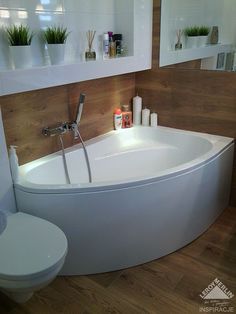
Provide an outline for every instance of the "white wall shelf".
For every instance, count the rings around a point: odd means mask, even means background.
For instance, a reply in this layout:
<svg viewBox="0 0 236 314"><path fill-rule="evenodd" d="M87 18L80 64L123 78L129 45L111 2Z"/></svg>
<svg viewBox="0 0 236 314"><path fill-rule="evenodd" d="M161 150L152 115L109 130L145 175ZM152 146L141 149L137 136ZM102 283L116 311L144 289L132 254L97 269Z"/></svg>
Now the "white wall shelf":
<svg viewBox="0 0 236 314"><path fill-rule="evenodd" d="M28 25L33 30L37 32L48 26L57 24L66 26L71 33L68 38L66 52L65 64L51 66L47 57L47 52L39 36L35 36L32 42L33 61L34 67L27 69L12 69L8 46L6 40L3 36L0 36L0 96L78 82L88 80L144 70L151 68L152 41L152 14L153 0L99 0L99 2L92 0L67 0L66 2L62 0L43 2L39 0L14 0L14 7L11 2L3 2L0 0L1 9L0 24L4 27L14 24L21 24ZM125 46L127 47L127 56L106 60L102 60L102 33L109 31L123 34ZM97 61L84 61L84 53L87 47L85 32L89 29L93 29L97 31L94 45L97 55ZM24 7L24 14L22 14L22 7Z"/></svg>
<svg viewBox="0 0 236 314"><path fill-rule="evenodd" d="M162 66L163 66L185 62L193 60L202 59L217 56L219 53L224 52L228 52L232 50L232 45L230 44L218 44L216 45L209 45L202 47L187 49L178 50L172 51L166 51L162 53L162 57L160 57L161 65Z"/></svg>
<svg viewBox="0 0 236 314"><path fill-rule="evenodd" d="M228 53L232 47L236 45L235 37L236 25L235 15L236 11L235 0L177 0L162 0L161 7L161 21L160 44L160 54L159 65L164 66L198 59L213 58L217 58L218 53ZM182 50L175 51L175 45L177 41L177 30L183 30L194 25L199 26L205 25L212 29L212 26L218 26L219 32L219 44L190 49L187 49L188 43L185 35L183 34L181 38L181 42L183 46Z"/></svg>
<svg viewBox="0 0 236 314"><path fill-rule="evenodd" d="M7 95L27 91L50 87L73 83L83 81L104 77L139 71L151 68L151 63L150 58L146 58L146 55L142 56L134 56L117 58L103 61L101 60L85 62L60 65L37 67L33 67L29 69L8 70L0 72L0 88L1 92L0 95Z"/></svg>

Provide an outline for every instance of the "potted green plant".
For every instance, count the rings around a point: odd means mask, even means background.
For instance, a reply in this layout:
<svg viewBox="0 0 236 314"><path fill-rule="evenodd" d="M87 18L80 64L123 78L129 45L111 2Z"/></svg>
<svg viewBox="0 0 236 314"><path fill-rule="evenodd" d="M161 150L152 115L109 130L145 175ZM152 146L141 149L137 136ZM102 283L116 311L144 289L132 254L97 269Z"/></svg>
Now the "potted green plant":
<svg viewBox="0 0 236 314"><path fill-rule="evenodd" d="M27 68L32 66L32 65L31 42L34 35L30 30L28 26L23 26L22 24L18 26L16 25L15 25L7 27L6 30L7 35L10 48L10 52L13 60L14 66L16 68Z"/></svg>
<svg viewBox="0 0 236 314"><path fill-rule="evenodd" d="M63 64L64 62L65 46L67 38L69 34L66 27L60 26L50 26L52 27L48 27L43 31L43 35L44 39L47 44L48 51L51 63L52 64Z"/></svg>
<svg viewBox="0 0 236 314"><path fill-rule="evenodd" d="M199 46L205 46L207 43L208 36L210 31L210 28L207 26L200 26L199 29Z"/></svg>
<svg viewBox="0 0 236 314"><path fill-rule="evenodd" d="M196 48L198 45L199 28L198 26L190 26L192 27L187 27L184 32L187 38L187 48Z"/></svg>

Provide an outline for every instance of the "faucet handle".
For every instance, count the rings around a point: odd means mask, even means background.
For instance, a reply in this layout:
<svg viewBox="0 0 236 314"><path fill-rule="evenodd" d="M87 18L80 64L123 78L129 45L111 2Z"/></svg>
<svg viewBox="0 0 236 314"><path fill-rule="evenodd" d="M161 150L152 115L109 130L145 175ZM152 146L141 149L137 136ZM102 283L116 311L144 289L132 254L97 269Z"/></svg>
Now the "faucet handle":
<svg viewBox="0 0 236 314"><path fill-rule="evenodd" d="M66 133L68 129L68 124L66 122L62 122L64 123L60 123L58 126L48 127L44 127L42 130L42 134L46 136L51 136L60 135Z"/></svg>
<svg viewBox="0 0 236 314"><path fill-rule="evenodd" d="M74 139L78 139L79 135L78 137L78 126L76 122L74 122L70 124L70 131L71 129L74 133Z"/></svg>

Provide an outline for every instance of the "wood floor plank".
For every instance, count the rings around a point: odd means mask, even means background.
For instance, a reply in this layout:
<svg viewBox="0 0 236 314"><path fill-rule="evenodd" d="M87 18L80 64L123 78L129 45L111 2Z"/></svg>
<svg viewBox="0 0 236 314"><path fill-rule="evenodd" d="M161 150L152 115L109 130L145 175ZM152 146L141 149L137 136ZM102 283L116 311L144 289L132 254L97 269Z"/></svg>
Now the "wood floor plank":
<svg viewBox="0 0 236 314"><path fill-rule="evenodd" d="M197 306L192 302L183 298L179 299L177 294L174 291L173 286L171 289L167 289L165 284L163 280L158 280L160 277L160 268L157 277L156 273L148 271L148 267L144 268L142 266L140 270L140 268L129 269L123 272L123 273L108 289L108 290L132 303L139 306L140 308L147 309L148 313L165 313L165 311L171 313L192 313L196 310ZM162 277L167 277L167 273L163 272ZM180 273L178 280L182 277ZM167 286L170 287L168 283Z"/></svg>
<svg viewBox="0 0 236 314"><path fill-rule="evenodd" d="M186 299L196 303L198 307L202 304L202 300L199 295L212 281L216 278L220 279L231 291L236 291L236 285L235 276L232 276L220 270L213 267L212 265L208 265L190 256L177 252L161 259L159 259L159 263L152 262L148 264L148 267L155 270L159 268L162 264L170 269L174 269L182 274L182 278L177 284L175 288L175 292L178 296L179 299ZM236 299L233 299L231 303L232 306L236 306ZM193 312L197 314L197 311Z"/></svg>
<svg viewBox="0 0 236 314"><path fill-rule="evenodd" d="M109 287L112 283L115 280L121 275L122 271L114 271L116 272L104 273L95 275L91 275L87 277L104 287Z"/></svg>
<svg viewBox="0 0 236 314"><path fill-rule="evenodd" d="M110 293L109 289L106 289L98 284L96 282L85 277L72 276L70 279L70 283L78 292L78 296L80 301L85 303L85 304L89 305L88 309L94 313L102 314L103 313L126 313L135 314L142 311L138 306L135 306L125 299L119 297L115 294ZM145 310L141 313L147 313Z"/></svg>

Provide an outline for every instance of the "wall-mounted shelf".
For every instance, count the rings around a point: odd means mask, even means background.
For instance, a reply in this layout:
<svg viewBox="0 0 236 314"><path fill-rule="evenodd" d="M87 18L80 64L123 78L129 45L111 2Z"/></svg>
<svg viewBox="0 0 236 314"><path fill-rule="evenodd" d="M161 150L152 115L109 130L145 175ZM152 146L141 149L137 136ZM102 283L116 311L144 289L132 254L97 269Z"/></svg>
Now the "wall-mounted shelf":
<svg viewBox="0 0 236 314"><path fill-rule="evenodd" d="M54 2L49 2L48 7L41 5L41 1L37 0L39 4L35 9L32 3L26 2L26 12L31 19L27 20L31 29L43 28L48 26L48 21L44 18L50 18L51 24L59 23L67 26L71 33L67 40L66 61L64 65L45 65L43 56L45 51L43 44L39 41L39 36L35 36L35 42L32 41L32 48L35 66L28 69L18 69L14 70L10 69L9 53L6 53L6 43L0 41L0 46L5 48L0 50L0 96L5 95L78 82L88 80L144 70L151 68L152 41L152 0L135 0L137 1L129 0L101 0L95 5L94 1L87 1L84 9L84 1L80 0L76 1L72 0L64 1L58 0L61 4L61 8L58 14L58 6L54 7ZM127 56L105 60L101 58L101 42L102 34L110 30L123 35L128 54ZM98 58L96 61L85 62L81 56L84 55L87 43L85 34L88 29L93 29L97 31L97 35L95 48ZM0 22L5 26L10 25L7 23L22 23L19 19L20 14L15 14L18 18L7 21L0 17ZM5 9L7 12L20 11L23 9L12 8L11 3ZM94 8L98 5L98 9Z"/></svg>
<svg viewBox="0 0 236 314"><path fill-rule="evenodd" d="M172 51L161 51L160 54L160 65L163 66L185 62L193 60L202 59L211 57L216 56L220 53L223 52L228 52L232 50L232 45L230 44L217 44L215 45L209 45L202 47Z"/></svg>
<svg viewBox="0 0 236 314"><path fill-rule="evenodd" d="M61 65L38 67L33 67L29 69L9 70L0 72L0 88L1 92L0 95L4 95L39 89L67 84L93 79L121 74L144 70L150 68L151 66L150 58L147 59L145 55L136 57L134 56L117 58L104 61L101 60Z"/></svg>
<svg viewBox="0 0 236 314"><path fill-rule="evenodd" d="M234 1L236 0L222 0L218 1L212 0L203 1L189 0L183 0L179 1L173 0L162 0L161 5L161 20L160 43L160 56L159 63L160 67L183 62L200 59L213 58L217 59L217 55L220 53L226 53L230 52L231 45L236 47L235 34L236 27L235 18L236 7ZM188 47L189 43L184 33L185 29L194 25L199 26L205 25L210 28L210 32L211 32L213 26L218 26L219 32L219 37L218 41L220 44L190 49L183 49ZM175 51L175 46L178 38L177 33L182 29L181 43L184 45L182 50ZM207 42L210 42L211 33L210 33Z"/></svg>

